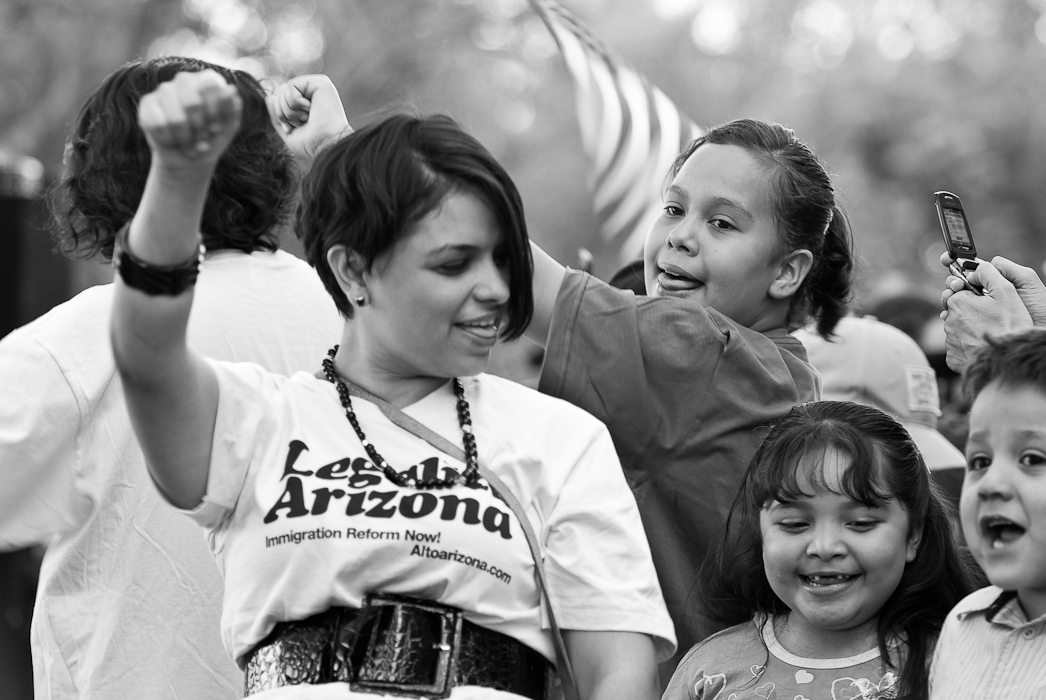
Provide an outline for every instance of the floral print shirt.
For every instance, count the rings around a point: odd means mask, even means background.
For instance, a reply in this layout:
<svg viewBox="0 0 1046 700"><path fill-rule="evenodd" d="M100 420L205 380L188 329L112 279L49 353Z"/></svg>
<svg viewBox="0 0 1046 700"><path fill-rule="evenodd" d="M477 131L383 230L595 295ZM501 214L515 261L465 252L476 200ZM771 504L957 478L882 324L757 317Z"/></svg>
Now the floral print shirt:
<svg viewBox="0 0 1046 700"><path fill-rule="evenodd" d="M897 697L897 678L895 672L885 669L877 647L852 657L817 659L800 657L785 650L776 638L772 623L757 619L723 631L694 646L682 659L661 700L892 700Z"/></svg>

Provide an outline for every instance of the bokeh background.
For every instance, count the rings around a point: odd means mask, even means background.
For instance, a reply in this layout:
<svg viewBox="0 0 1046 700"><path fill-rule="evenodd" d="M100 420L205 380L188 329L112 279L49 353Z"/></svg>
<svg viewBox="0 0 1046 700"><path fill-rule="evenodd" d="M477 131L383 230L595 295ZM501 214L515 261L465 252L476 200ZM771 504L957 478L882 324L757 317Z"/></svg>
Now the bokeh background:
<svg viewBox="0 0 1046 700"><path fill-rule="evenodd" d="M982 258L1001 254L1041 270L1046 246L1046 0L566 0L565 4L699 124L708 126L742 116L775 120L793 128L827 162L853 226L859 262L857 308L902 327L920 342L940 372L946 403L952 388L942 357L944 334L935 320L944 273L937 260L943 248L932 199L935 189L953 190L964 200ZM351 121L358 124L392 106L454 115L501 159L522 190L532 237L562 261L576 266L589 250L592 273L608 279L630 256L600 237L591 207L589 162L582 151L571 81L546 29L521 0L0 0L0 336L83 289L112 279L105 264L65 261L52 252L39 193L60 170L65 134L79 105L110 71L132 58L169 53L187 54L247 70L276 84L294 73L325 72L338 84ZM0 556L0 696L14 700L31 697L28 633L39 548ZM497 351L493 371L532 384L540 366L541 350L522 341ZM961 441L962 417L945 415L944 429Z"/></svg>

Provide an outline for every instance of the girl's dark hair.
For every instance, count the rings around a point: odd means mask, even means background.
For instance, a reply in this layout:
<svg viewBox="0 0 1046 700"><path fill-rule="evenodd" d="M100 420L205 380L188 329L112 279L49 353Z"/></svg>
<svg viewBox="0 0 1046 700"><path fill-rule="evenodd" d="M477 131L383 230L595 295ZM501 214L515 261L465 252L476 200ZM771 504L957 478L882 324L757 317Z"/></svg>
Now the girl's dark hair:
<svg viewBox="0 0 1046 700"><path fill-rule="evenodd" d="M963 396L971 404L978 394L990 383L997 381L1006 388L1013 389L1031 387L1046 395L1046 329L1036 328L996 339L986 335L987 345L976 353L963 373L962 380Z"/></svg>
<svg viewBox="0 0 1046 700"><path fill-rule="evenodd" d="M111 260L115 234L134 214L140 202L151 161L151 151L137 121L140 99L180 72L216 71L238 88L243 104L240 130L216 166L200 226L207 249L276 250L279 246L277 226L287 220L296 182L293 158L270 122L265 103L265 91L256 79L244 72L185 57L170 56L131 62L111 73L81 107L66 145L65 172L49 192L48 200L54 219L53 234L60 251L72 257L89 258L99 254Z"/></svg>
<svg viewBox="0 0 1046 700"><path fill-rule="evenodd" d="M805 326L815 318L817 333L828 339L839 319L846 315L850 301L853 266L853 242L848 220L837 204L831 179L811 149L789 129L778 124L749 119L739 119L715 127L693 141L678 155L670 171L673 178L696 149L705 144L734 145L746 149L771 169L774 175L771 201L786 251L807 249L814 255L812 268L794 296L787 321L790 330Z"/></svg>
<svg viewBox="0 0 1046 700"><path fill-rule="evenodd" d="M295 230L303 245L307 260L316 269L343 316L350 319L354 312L327 262L327 252L339 243L360 256L368 270L377 258L413 232L425 217L437 210L450 193L461 192L476 195L489 207L504 236L504 251L508 260L510 297L507 306L507 322L501 336L507 339L519 338L533 317L532 280L532 259L520 195L507 172L483 146L446 115L422 117L396 113L346 136L321 151L303 180Z"/></svg>
<svg viewBox="0 0 1046 700"><path fill-rule="evenodd" d="M963 550L947 503L933 483L917 446L900 423L875 407L845 401L822 401L798 405L773 425L749 466L720 538L713 545L700 577L709 614L726 624L736 624L752 619L758 612L770 616L790 612L771 587L765 575L759 513L768 503L812 495L801 490L801 476L820 487L826 486L825 474L815 467L812 474L807 465L821 463L826 450L835 450L850 458L840 486L845 496L873 507L896 498L907 512L912 532L921 532L915 558L906 564L898 586L877 615L877 637L882 658L888 666L899 669L899 698L927 698L928 666L938 634L949 610L978 585L968 554ZM904 652L891 657L888 642L904 639Z"/></svg>

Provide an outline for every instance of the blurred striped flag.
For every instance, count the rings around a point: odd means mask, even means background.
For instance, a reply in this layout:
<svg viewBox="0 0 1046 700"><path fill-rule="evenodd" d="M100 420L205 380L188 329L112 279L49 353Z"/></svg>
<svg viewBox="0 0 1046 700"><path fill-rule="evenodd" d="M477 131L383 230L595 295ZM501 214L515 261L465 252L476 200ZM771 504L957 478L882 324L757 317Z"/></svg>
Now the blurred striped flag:
<svg viewBox="0 0 1046 700"><path fill-rule="evenodd" d="M618 248L622 262L640 257L649 223L662 206L661 187L672 162L684 145L701 134L701 129L662 92L616 54L571 12L556 0L529 0L531 6L552 34L563 56L576 88L577 111L583 146L592 163L591 180L595 209L604 241Z"/></svg>

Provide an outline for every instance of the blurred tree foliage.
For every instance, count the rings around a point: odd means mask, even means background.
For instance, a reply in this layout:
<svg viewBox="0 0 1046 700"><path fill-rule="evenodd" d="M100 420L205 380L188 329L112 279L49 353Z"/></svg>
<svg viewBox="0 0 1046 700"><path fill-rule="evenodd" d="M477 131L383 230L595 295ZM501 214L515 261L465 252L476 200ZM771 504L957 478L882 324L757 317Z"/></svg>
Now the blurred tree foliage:
<svg viewBox="0 0 1046 700"><path fill-rule="evenodd" d="M942 247L931 198L935 189L956 191L965 201L983 258L1000 253L1038 267L1046 256L1046 63L1045 0L569 0L565 2L628 60L642 70L699 123L710 125L744 115L770 119L792 126L829 164L852 222L862 263L860 300L866 307L881 295L906 290L933 299L944 275L936 260ZM574 117L572 88L549 38L522 0L4 0L0 5L0 152L34 155L53 171L60 167L63 136L79 104L110 70L134 56L182 52L242 67L275 80L298 72L324 71L339 85L351 119L359 123L388 104L453 114L501 158L522 188L534 237L565 262L573 262L579 246L593 250L596 273L607 278L619 261L596 237L586 184L587 171Z"/></svg>

